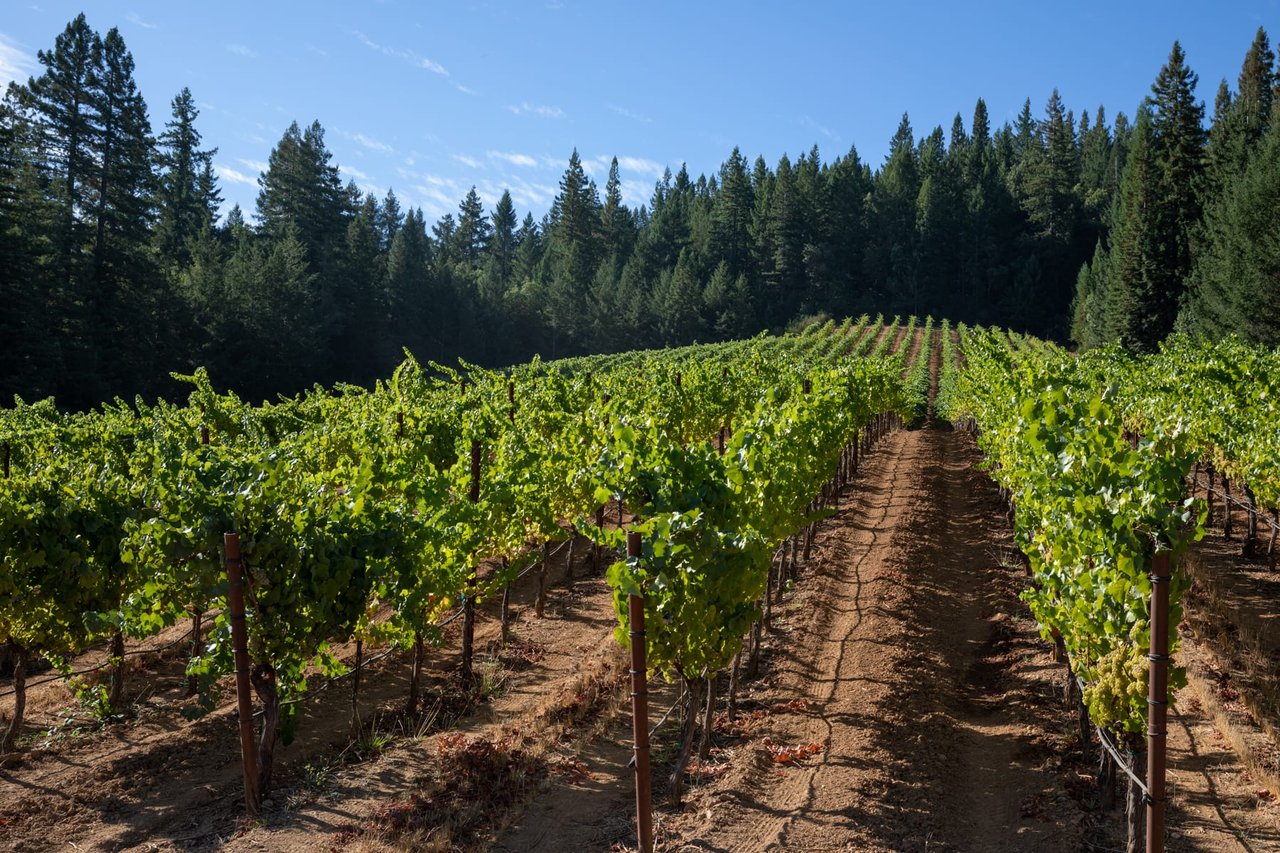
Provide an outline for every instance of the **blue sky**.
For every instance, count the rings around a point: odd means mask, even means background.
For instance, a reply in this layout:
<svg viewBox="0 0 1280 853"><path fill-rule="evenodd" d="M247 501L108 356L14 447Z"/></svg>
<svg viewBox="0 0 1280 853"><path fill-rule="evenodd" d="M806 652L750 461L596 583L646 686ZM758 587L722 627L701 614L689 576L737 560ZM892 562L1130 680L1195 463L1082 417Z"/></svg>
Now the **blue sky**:
<svg viewBox="0 0 1280 853"><path fill-rule="evenodd" d="M602 187L611 155L619 158L628 204L646 203L663 169L686 163L692 175L715 172L736 143L750 160L760 153L771 163L817 144L826 159L854 147L877 168L904 110L919 136L961 112L967 127L976 98L985 97L995 125L1013 119L1028 96L1038 116L1055 86L1071 109L1134 113L1176 38L1201 78L1198 94L1211 106L1219 79L1234 81L1258 25L1280 37L1280 0L1205 2L1093 2L1043 4L1034 2L796 3L649 2L641 3L540 0L536 2L254 2L183 3L130 0L88 6L45 0L7 0L0 21L0 81L37 72L36 57L83 7L91 26L103 33L117 25L135 57L138 81L158 133L181 86L189 86L201 110L198 127L216 155L224 196L252 213L258 174L289 122L319 120L344 175L381 196L390 186L404 203L422 207L430 221L455 208L473 184L489 206L508 187L520 212L545 213L573 147Z"/></svg>

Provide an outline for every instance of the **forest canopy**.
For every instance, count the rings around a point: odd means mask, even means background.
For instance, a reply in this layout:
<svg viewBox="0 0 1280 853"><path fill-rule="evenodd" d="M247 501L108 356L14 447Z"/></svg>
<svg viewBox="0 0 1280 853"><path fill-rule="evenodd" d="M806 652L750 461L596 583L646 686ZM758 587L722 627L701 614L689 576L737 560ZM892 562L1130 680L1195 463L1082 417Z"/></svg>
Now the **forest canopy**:
<svg viewBox="0 0 1280 853"><path fill-rule="evenodd" d="M1009 327L1090 347L1113 341L1148 352L1173 329L1280 344L1280 72L1266 33L1259 28L1234 87L1222 81L1209 116L1197 93L1198 79L1177 42L1133 117L1098 106L1074 112L1055 89L1037 110L1028 98L1015 121L993 128L983 99L957 113L951 127L917 132L904 112L883 163L865 163L854 148L826 157L815 146L772 164L734 148L714 175L666 172L644 206L624 205L616 158L602 189L589 177L576 151L570 153L550 210L540 218L516 210L509 192L487 211L474 187L450 213L431 223L388 191L372 195L342 181L319 122L290 124L270 153L253 211L226 211L192 91L180 89L156 125L134 79L134 60L117 29L100 35L81 14L38 57L38 74L9 86L0 108L0 393L84 408L116 396L170 394L169 373L206 365L216 382L252 398L268 398L319 383L368 383L389 373L406 348L420 358L485 364L743 337L825 315L914 314Z"/></svg>

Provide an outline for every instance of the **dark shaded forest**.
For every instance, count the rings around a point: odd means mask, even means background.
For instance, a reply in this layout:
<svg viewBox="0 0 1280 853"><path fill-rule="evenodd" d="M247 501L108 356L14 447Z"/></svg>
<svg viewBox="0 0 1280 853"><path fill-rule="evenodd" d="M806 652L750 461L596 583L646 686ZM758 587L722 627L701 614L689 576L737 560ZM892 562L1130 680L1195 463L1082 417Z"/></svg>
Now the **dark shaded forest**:
<svg viewBox="0 0 1280 853"><path fill-rule="evenodd" d="M1259 30L1234 89L1222 82L1208 127L1195 76L1177 43L1133 119L1098 108L1074 113L1055 90L1038 113L1027 100L1015 122L993 128L983 100L951 124L917 135L905 113L884 162L873 168L852 149L825 161L816 147L772 164L734 150L712 176L668 172L638 209L623 204L616 159L603 191L588 177L576 151L570 155L551 209L540 219L517 212L508 193L487 211L473 188L452 213L431 224L388 191L381 199L342 182L318 123L290 125L272 151L251 217L236 206L226 213L191 91L178 92L158 129L134 80L134 61L117 29L100 36L81 14L39 57L41 74L7 89L0 114L0 396L56 397L67 408L84 408L115 396L171 394L170 372L205 365L217 382L255 400L335 382L366 384L388 374L407 348L419 358L498 365L526 360L744 337L826 316L916 314L1011 328L1091 347L1112 341L1149 351L1173 328L1280 344L1280 80L1266 33Z"/></svg>

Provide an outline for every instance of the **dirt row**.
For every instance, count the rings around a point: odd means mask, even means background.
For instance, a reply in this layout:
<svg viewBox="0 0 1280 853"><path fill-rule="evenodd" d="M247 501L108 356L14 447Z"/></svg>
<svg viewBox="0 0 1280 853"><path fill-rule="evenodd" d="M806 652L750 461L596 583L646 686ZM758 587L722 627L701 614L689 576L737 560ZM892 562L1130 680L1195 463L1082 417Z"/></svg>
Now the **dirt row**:
<svg viewBox="0 0 1280 853"><path fill-rule="evenodd" d="M1122 846L1122 818L1095 786L1096 748L1080 744L1060 695L1065 674L1017 597L1027 583L994 488L974 467L980 455L969 437L940 423L893 433L868 457L840 501L841 513L821 524L813 556L769 629L761 678L744 683L739 718L718 717L711 758L689 770L690 791L681 808L659 808L658 850L1047 850L1112 850ZM366 727L354 743L348 737L348 682L338 682L307 700L298 739L280 751L279 782L261 823L243 823L236 732L229 699L211 716L190 723L182 717L181 655L149 661L131 676L136 712L127 722L80 732L69 722L18 765L0 768L0 848L15 850L345 850L362 853L397 850L622 851L634 848L630 728L610 590L598 576L555 588L542 620L532 614L533 576L517 587L515 639L499 653L492 601L480 629L481 700L463 703L455 681L456 641L432 653L424 715L402 714L410 663L402 653L383 658L367 672L361 701ZM1249 851L1280 849L1280 813L1262 770L1239 758L1227 714L1252 713L1234 689L1233 670L1206 626L1220 621L1192 591L1182 660L1193 679L1175 698L1170 725L1170 850ZM654 733L658 801L675 753L678 721L670 717ZM651 690L655 718L675 702L674 688L655 681ZM67 711L51 686L38 711L54 722ZM1198 553L1213 571L1211 540ZM586 573L586 549L579 549L576 575ZM940 342L934 342L930 372L937 375Z"/></svg>
<svg viewBox="0 0 1280 853"><path fill-rule="evenodd" d="M532 615L537 578L531 574L514 591L515 632L510 647L497 651L496 602L489 602L477 633L483 689L479 702L464 704L453 673L457 670L457 637L447 635L445 646L428 654L423 715L411 718L403 713L411 664L406 654L397 652L366 668L359 701L366 728L356 743L350 741L350 681L337 681L306 699L296 740L278 750L279 776L262 828L244 832L238 730L229 685L222 685L222 703L213 713L192 722L182 716L184 684L180 657L150 662L130 676L134 712L128 720L100 728L86 721L82 729L66 728L29 751L20 763L0 768L0 835L5 850L28 851L63 849L102 850L222 849L232 839L251 846L262 832L268 837L297 819L309 822L314 832L335 833L339 823L356 821L366 800L341 794L344 774L368 772L386 777L382 788L357 785L389 798L397 789L379 756L400 750L402 761L415 749L429 751L440 731L492 736L496 721L538 723L540 716L558 716L554 703L572 704L587 684L607 678L620 660L611 635L615 621L610 590L599 576L578 581L572 589L554 588L542 620ZM56 711L56 692L51 684L41 713L74 716L73 708ZM575 572L580 578L591 567L587 548L580 548ZM319 821L307 811L319 797L331 819ZM294 843L287 834L266 844L267 849L285 849ZM353 650L339 646L338 656L349 659ZM349 801L341 810L332 808L335 798Z"/></svg>

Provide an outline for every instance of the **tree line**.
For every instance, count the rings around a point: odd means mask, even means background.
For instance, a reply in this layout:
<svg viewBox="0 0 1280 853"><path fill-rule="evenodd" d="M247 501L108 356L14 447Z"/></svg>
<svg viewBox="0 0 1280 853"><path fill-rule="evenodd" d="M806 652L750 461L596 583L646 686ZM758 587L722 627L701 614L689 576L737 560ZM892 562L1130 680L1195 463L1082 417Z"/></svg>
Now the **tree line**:
<svg viewBox="0 0 1280 853"><path fill-rule="evenodd" d="M1246 55L1234 92L1224 79L1218 87L1211 126L1205 130L1205 106L1194 97L1198 79L1177 42L1138 112L1128 147L1127 163L1091 260L1080 269L1073 303L1071 337L1086 348L1116 341L1137 352L1151 352L1174 329L1215 339L1230 334L1268 346L1280 346L1280 69L1265 30L1260 28Z"/></svg>
<svg viewBox="0 0 1280 853"><path fill-rule="evenodd" d="M1075 116L1055 90L1038 117L1027 100L1015 121L994 128L981 98L970 116L918 137L905 114L878 169L860 159L855 148L824 162L816 147L771 165L735 150L711 176L667 171L644 206L625 205L615 158L602 192L573 151L547 214L519 216L508 192L488 211L473 187L454 212L428 224L422 211L343 183L318 123L290 126L271 152L251 219L237 206L223 216L212 148L203 147L194 98L185 88L172 99L164 127L155 133L133 77L133 59L116 29L100 37L80 14L38 58L42 73L7 89L0 114L0 395L50 396L76 409L119 395L169 394L169 372L206 365L217 382L253 399L291 393L317 382L368 384L389 372L406 347L420 358L497 365L523 360L734 338L789 326L820 315L927 314L1015 328L1090 346L1116 339L1146 347L1179 321L1210 332L1238 328L1257 339L1280 328L1280 318L1255 310L1260 286L1274 283L1276 248L1250 242L1276 191L1275 60L1260 30L1234 96L1224 85L1209 132L1194 97L1195 78L1177 45L1133 123L1121 112L1109 123L1103 107Z"/></svg>

